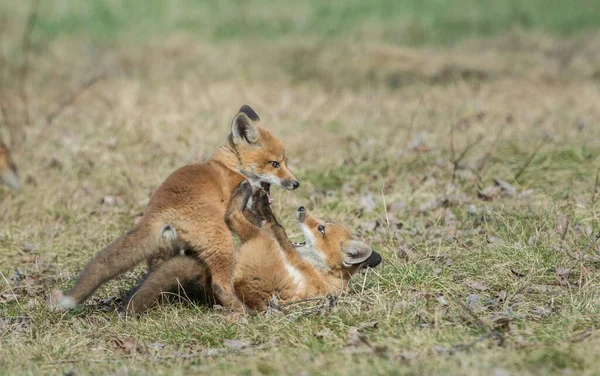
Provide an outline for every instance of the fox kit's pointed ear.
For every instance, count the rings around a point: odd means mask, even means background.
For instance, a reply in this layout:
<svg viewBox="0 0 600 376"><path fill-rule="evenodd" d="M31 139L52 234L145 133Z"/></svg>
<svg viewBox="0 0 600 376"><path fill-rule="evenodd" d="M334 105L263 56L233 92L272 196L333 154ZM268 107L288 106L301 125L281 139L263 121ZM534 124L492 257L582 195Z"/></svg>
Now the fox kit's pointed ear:
<svg viewBox="0 0 600 376"><path fill-rule="evenodd" d="M370 257L372 253L372 249L366 244L360 241L353 240L349 240L342 244L342 249L344 253L344 265L348 267L354 265L360 264L366 261Z"/></svg>
<svg viewBox="0 0 600 376"><path fill-rule="evenodd" d="M232 131L233 143L238 144L241 142L246 142L253 145L259 141L260 135L255 123L260 120L255 111L249 105L243 105L232 121Z"/></svg>

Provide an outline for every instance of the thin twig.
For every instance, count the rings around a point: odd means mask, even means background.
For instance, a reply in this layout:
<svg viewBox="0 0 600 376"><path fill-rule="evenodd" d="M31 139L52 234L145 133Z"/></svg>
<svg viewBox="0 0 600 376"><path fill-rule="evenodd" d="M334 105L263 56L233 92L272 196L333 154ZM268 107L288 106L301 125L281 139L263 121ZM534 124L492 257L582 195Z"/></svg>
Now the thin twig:
<svg viewBox="0 0 600 376"><path fill-rule="evenodd" d="M403 146L403 150L406 150L408 146L408 143L412 141L413 140L411 140L414 128L415 121L418 114L426 96L429 92L429 90L422 94L416 107L411 116L411 121L410 121L408 133L405 139L404 145Z"/></svg>
<svg viewBox="0 0 600 376"><path fill-rule="evenodd" d="M464 248L468 251L472 251L470 247L468 246L463 242L455 236L453 236L453 238L460 246Z"/></svg>
<svg viewBox="0 0 600 376"><path fill-rule="evenodd" d="M544 138L536 148L532 154L530 156L525 163L521 168L515 175L514 180L517 181L518 179L523 173L530 164L535 157L539 151L545 144L548 138Z"/></svg>
<svg viewBox="0 0 600 376"><path fill-rule="evenodd" d="M505 341L503 334L497 330L493 329L479 318L470 308L461 301L456 301L471 317L477 326L486 331L491 336L497 339L499 343L497 344L501 347Z"/></svg>
<svg viewBox="0 0 600 376"><path fill-rule="evenodd" d="M453 141L451 141L452 143L452 150L451 150L453 157L453 167L452 182L454 183L456 175L456 172L459 164L472 148L478 144L484 139L483 135L479 135L477 139L468 145L466 147L463 151L458 157L459 158L454 159L454 154L455 154L453 145ZM454 129L454 125L452 128L452 135L451 139L453 139Z"/></svg>
<svg viewBox="0 0 600 376"><path fill-rule="evenodd" d="M51 112L46 116L46 124L51 125L56 118L67 108L73 104L81 95L95 84L107 78L103 75L98 75L84 82L74 91L66 98L59 102L58 106Z"/></svg>
<svg viewBox="0 0 600 376"><path fill-rule="evenodd" d="M599 188L600 178L600 168L598 168L596 173L595 182L592 198L592 205L595 204L595 200L596 201Z"/></svg>
<svg viewBox="0 0 600 376"><path fill-rule="evenodd" d="M29 71L29 61L31 46L31 38L36 22L38 15L40 0L33 0L32 8L30 10L23 34L21 53L21 61L19 71L20 85L20 95L23 106L23 117L24 115L23 124L28 125L30 121L29 104L29 100L27 91Z"/></svg>
<svg viewBox="0 0 600 376"><path fill-rule="evenodd" d="M4 54L4 49L0 49L0 115L2 116L2 120L8 131L10 138L10 146L14 146L15 136L15 125L10 116L8 110L8 105L6 101L7 97L4 89L6 74L7 76L8 66L6 57ZM1 16L0 19L0 42L4 43L4 36L6 28L6 17Z"/></svg>
<svg viewBox="0 0 600 376"><path fill-rule="evenodd" d="M564 241L565 239L570 225L571 217L572 216L568 215L564 230L561 236L561 241Z"/></svg>
<svg viewBox="0 0 600 376"><path fill-rule="evenodd" d="M505 129L505 127L500 127L500 129L490 147L484 156L477 170L477 175L480 176L482 171L486 166L489 160L493 154L496 148L496 146Z"/></svg>
<svg viewBox="0 0 600 376"><path fill-rule="evenodd" d="M579 260L582 261L584 257L592 248L595 244L600 238L600 232L598 232L594 238L592 240L584 252L580 253Z"/></svg>

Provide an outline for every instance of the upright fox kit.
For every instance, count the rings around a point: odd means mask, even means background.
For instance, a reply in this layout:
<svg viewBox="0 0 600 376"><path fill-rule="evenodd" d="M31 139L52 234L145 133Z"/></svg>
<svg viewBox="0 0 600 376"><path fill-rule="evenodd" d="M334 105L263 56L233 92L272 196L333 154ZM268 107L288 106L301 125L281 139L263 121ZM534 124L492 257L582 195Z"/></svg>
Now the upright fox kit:
<svg viewBox="0 0 600 376"><path fill-rule="evenodd" d="M0 183L3 183L14 190L18 190L20 187L17 169L16 166L6 145L0 139Z"/></svg>
<svg viewBox="0 0 600 376"><path fill-rule="evenodd" d="M244 312L244 305L235 295L232 284L232 269L235 263L233 238L224 220L225 214L233 191L246 179L255 187L260 187L269 198L271 183L289 190L298 189L299 183L288 169L284 144L259 124L259 117L251 107L243 105L233 119L230 134L226 141L206 163L184 166L171 174L153 194L141 220L134 228L111 243L92 260L81 274L72 289L57 302L57 308L69 309L86 299L103 283L130 269L146 258L151 272L172 256L180 247L191 250L198 259L197 265L206 265L210 273L212 290L223 305L236 312ZM177 241L168 241L176 237Z"/></svg>
<svg viewBox="0 0 600 376"><path fill-rule="evenodd" d="M268 197L264 191L244 183L234 192L225 219L231 230L238 234L242 243L238 252L233 277L233 283L236 295L251 309L261 310L266 308L270 299L275 295L280 302L289 302L310 297L337 294L347 290L350 277L363 268L377 266L381 261L381 256L364 243L355 239L343 225L317 219L300 206L296 215L307 242L299 244L292 244L272 213ZM195 259L188 256L177 256L165 262L147 276L145 283L127 304L127 312L134 313L147 309L157 301L162 292L173 292L182 286L187 292L190 285L203 284L210 276Z"/></svg>

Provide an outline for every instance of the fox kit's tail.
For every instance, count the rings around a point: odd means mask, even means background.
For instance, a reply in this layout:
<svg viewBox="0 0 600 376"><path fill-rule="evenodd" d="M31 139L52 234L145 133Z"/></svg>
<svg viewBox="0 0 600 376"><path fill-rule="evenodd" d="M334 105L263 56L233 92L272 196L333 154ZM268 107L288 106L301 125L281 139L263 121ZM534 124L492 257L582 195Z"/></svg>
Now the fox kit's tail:
<svg viewBox="0 0 600 376"><path fill-rule="evenodd" d="M56 308L64 310L73 308L91 295L100 285L130 269L150 255L158 251L159 247L164 246L163 227L153 225L147 221L142 220L134 229L118 238L95 256L80 275L73 288L54 303Z"/></svg>

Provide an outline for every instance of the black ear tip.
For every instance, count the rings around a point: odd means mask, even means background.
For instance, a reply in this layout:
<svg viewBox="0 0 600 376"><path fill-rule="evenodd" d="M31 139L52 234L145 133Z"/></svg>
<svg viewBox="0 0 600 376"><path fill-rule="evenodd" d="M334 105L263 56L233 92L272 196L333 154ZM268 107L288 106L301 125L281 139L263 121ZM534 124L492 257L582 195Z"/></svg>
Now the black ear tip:
<svg viewBox="0 0 600 376"><path fill-rule="evenodd" d="M377 266L381 263L382 259L381 255L377 252L374 250L372 250L372 252L371 256L367 259L366 266L372 268Z"/></svg>
<svg viewBox="0 0 600 376"><path fill-rule="evenodd" d="M250 120L255 121L259 121L260 119L256 112L248 105L244 104L240 109L238 112L244 113Z"/></svg>

